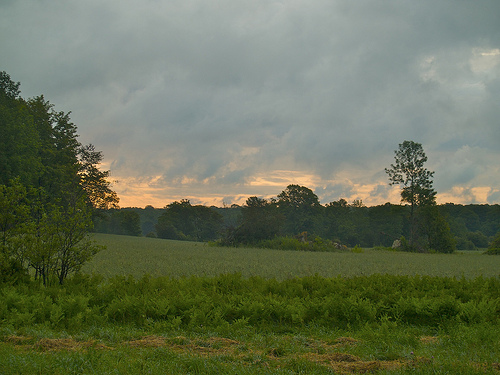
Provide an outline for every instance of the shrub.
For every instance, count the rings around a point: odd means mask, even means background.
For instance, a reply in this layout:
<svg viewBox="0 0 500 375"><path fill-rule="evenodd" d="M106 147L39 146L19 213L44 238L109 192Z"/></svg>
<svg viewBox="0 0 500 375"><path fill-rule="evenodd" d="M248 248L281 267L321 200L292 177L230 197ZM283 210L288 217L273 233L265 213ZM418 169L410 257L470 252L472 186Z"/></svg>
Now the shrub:
<svg viewBox="0 0 500 375"><path fill-rule="evenodd" d="M493 239L489 246L487 252L486 250L485 254L490 255L500 255L500 232L498 232Z"/></svg>
<svg viewBox="0 0 500 375"><path fill-rule="evenodd" d="M358 245L355 246L355 247L351 249L351 252L356 253L362 253L364 252L363 248L362 248Z"/></svg>
<svg viewBox="0 0 500 375"><path fill-rule="evenodd" d="M276 237L270 240L264 240L259 242L257 246L261 248L284 250L304 251L323 252L331 252L340 250L335 246L335 243L329 240L326 240L318 236L313 237L313 239L308 241L304 241L300 239L293 237L283 236L285 237Z"/></svg>

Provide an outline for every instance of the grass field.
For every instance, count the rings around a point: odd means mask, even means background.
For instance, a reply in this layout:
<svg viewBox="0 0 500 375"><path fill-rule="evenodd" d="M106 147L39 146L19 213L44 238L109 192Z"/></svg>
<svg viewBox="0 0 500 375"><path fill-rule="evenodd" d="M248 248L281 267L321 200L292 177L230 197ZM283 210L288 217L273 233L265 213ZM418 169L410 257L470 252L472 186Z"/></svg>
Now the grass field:
<svg viewBox="0 0 500 375"><path fill-rule="evenodd" d="M378 274L409 275L420 275L475 278L480 276L487 277L496 277L500 275L500 257L483 255L479 252L462 252L454 254L422 254L366 249L361 253L343 252L333 253L319 252L321 253L244 248L211 247L203 243L101 234L95 234L95 241L107 247L83 268L83 272L100 274L107 277L117 275L132 275L136 278L148 273L152 276L214 276L227 273L241 273L244 277L257 276L280 279L308 276L316 274L325 277L346 276L344 277Z"/></svg>
<svg viewBox="0 0 500 375"><path fill-rule="evenodd" d="M0 285L0 375L29 374L308 374L500 374L500 257L482 255L478 252L450 254L416 254L366 249L362 252L320 253L239 248L219 248L197 243L97 234L95 241L108 247L85 266L83 275L72 278L63 286L45 287L36 283L16 286Z"/></svg>

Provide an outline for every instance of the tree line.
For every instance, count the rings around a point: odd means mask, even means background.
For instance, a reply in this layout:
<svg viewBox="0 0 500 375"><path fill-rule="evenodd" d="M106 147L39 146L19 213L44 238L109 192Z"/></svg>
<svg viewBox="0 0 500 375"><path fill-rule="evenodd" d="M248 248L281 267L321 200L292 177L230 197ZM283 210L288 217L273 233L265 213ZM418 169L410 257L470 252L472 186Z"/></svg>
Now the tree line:
<svg viewBox="0 0 500 375"><path fill-rule="evenodd" d="M147 215L147 234L167 239L205 241L216 241L221 245L273 245L270 241L277 238L294 238L298 241L324 245L325 239L338 246L397 247L407 251L452 253L456 248L469 250L487 247L496 232L500 232L500 210L498 205L473 205L465 206L450 204L436 205L436 192L433 188L433 172L426 169L427 157L421 144L411 141L404 141L395 152L395 163L385 169L391 185L399 185L401 189L401 205L387 204L367 208L359 199L349 204L344 198L322 206L316 194L308 187L291 184L274 198L266 199L254 196L247 199L245 205L222 209L191 204L189 200L182 200L168 205L156 215L156 222L153 226L155 208L149 206L142 212L138 209L129 213L135 212L135 222L139 224L141 215ZM112 222L122 214L115 211L99 227L112 227ZM324 246L311 246L310 249L324 249ZM137 235L141 230L137 227L133 232Z"/></svg>
<svg viewBox="0 0 500 375"><path fill-rule="evenodd" d="M78 140L77 127L71 122L70 113L56 111L53 105L42 95L25 100L20 94L20 83L12 81L6 71L0 73L0 281L28 277L29 272L45 284L56 282L63 283L70 273L77 271L87 261L101 249L89 239L88 234L93 229L93 221L102 209L117 208L119 199L108 181L109 171L100 171L99 165L104 155L92 145L82 145Z"/></svg>
<svg viewBox="0 0 500 375"><path fill-rule="evenodd" d="M236 246L240 244L255 245L262 241L281 236L296 237L306 231L309 239L319 237L352 247L358 245L362 247L391 246L402 237L409 238L410 228L410 209L408 205L387 203L369 207L358 201L348 202L344 198L324 205L319 204L309 216L301 211L300 204L295 215L302 215L300 223L293 223L293 218L286 220L287 213L281 211L277 205L278 198L265 199L256 197L249 197L244 205L234 205L227 207L211 207L192 205L187 199L162 208L126 208L109 210L99 218L95 228L97 232L156 237L180 240L215 241ZM435 206L449 227L450 235L458 250L474 250L488 247L496 233L500 232L500 205L474 204L465 205L449 203ZM306 187L296 185L287 190L305 191L314 198L315 194ZM196 216L200 206L213 212L210 217ZM202 224L208 231L196 227ZM168 212L172 206L174 212Z"/></svg>

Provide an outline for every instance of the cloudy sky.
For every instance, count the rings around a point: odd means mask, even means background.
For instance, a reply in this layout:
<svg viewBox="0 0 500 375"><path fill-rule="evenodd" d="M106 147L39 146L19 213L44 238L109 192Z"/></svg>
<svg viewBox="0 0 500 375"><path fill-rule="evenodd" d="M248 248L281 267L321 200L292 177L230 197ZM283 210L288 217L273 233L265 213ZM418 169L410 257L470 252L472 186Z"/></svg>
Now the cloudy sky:
<svg viewBox="0 0 500 375"><path fill-rule="evenodd" d="M0 68L21 84L22 97L28 98L42 94L60 111L71 111L83 144L92 143L105 154L104 169L110 169L123 207L152 205L158 207L185 198L196 204L242 204L250 196L273 197L293 183L310 187L324 204L343 198L349 201L361 198L365 204L399 203L399 188L390 186L384 169L394 162L394 151L405 139L421 143L428 157L427 168L435 172L434 183L439 203L500 203L500 0L242 0L0 0Z"/></svg>

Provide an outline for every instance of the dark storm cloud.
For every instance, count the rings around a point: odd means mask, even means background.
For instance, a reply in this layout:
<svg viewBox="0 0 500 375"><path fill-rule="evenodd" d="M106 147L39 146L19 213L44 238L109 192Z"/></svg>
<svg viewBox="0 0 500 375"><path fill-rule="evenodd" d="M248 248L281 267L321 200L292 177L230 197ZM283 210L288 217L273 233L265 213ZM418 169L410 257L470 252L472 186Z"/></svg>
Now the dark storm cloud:
<svg viewBox="0 0 500 375"><path fill-rule="evenodd" d="M23 96L43 94L60 110L71 111L83 142L94 142L103 151L114 175L129 186L116 185L121 195L127 193L132 198L149 189L155 191L154 199L168 201L183 195L211 199L255 194L272 196L285 188L287 182L309 182L324 203L343 197L378 202L394 199L383 171L393 160L394 151L405 138L422 143L429 157L429 169L435 170L435 187L446 199L467 188L466 200L474 197L475 187L488 187L492 190L484 196L491 203L495 202L500 184L497 163L499 158L500 34L500 2L493 0L472 3L468 1L256 1L248 2L220 1L35 1L26 0L0 3L0 68L22 83Z"/></svg>

